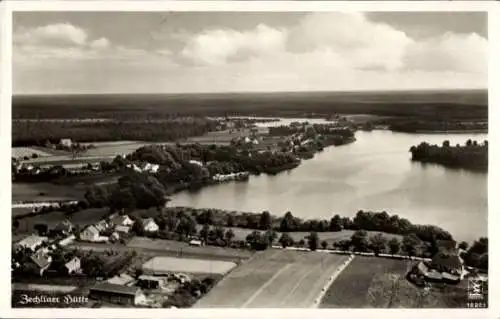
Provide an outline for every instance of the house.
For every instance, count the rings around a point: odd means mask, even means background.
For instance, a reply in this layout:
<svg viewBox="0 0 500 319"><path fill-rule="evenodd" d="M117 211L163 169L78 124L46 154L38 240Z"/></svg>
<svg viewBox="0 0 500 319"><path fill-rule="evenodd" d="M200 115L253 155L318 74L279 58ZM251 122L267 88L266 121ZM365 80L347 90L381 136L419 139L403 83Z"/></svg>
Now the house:
<svg viewBox="0 0 500 319"><path fill-rule="evenodd" d="M28 262L24 265L26 270L29 272L42 276L44 272L48 269L52 261L52 258L43 250L39 250L33 254L30 258Z"/></svg>
<svg viewBox="0 0 500 319"><path fill-rule="evenodd" d="M117 226L131 226L135 223L134 222L128 215L118 215L111 218L110 221L111 224Z"/></svg>
<svg viewBox="0 0 500 319"><path fill-rule="evenodd" d="M110 235L109 240L117 242L115 241L118 241L120 239L120 235L119 233L115 231L116 232L114 232Z"/></svg>
<svg viewBox="0 0 500 319"><path fill-rule="evenodd" d="M77 257L73 257L71 260L66 263L65 262L64 268L66 269L67 273L68 274L72 274L77 273L80 271L81 267L81 260Z"/></svg>
<svg viewBox="0 0 500 319"><path fill-rule="evenodd" d="M73 224L68 220L64 220L55 227L54 231L59 234L66 235L67 235L71 234L74 228Z"/></svg>
<svg viewBox="0 0 500 319"><path fill-rule="evenodd" d="M73 144L72 140L70 139L61 139L59 143L60 146L67 148L71 148Z"/></svg>
<svg viewBox="0 0 500 319"><path fill-rule="evenodd" d="M129 285L133 284L135 280L134 279L133 277L125 273L122 273L122 274L115 276L107 280L108 283L119 285Z"/></svg>
<svg viewBox="0 0 500 319"><path fill-rule="evenodd" d="M65 238L61 239L58 243L59 246L65 246L73 242L76 238L77 237L73 234L71 235L70 235Z"/></svg>
<svg viewBox="0 0 500 319"><path fill-rule="evenodd" d="M119 234L126 234L130 232L131 228L132 227L118 225L116 227L115 225L114 231L118 233Z"/></svg>
<svg viewBox="0 0 500 319"><path fill-rule="evenodd" d="M97 224L94 225L96 229L100 232L104 231L105 230L109 227L108 223L104 220L100 220Z"/></svg>
<svg viewBox="0 0 500 319"><path fill-rule="evenodd" d="M201 240L193 239L189 242L189 245L194 246L199 246L197 247L203 246L203 242Z"/></svg>
<svg viewBox="0 0 500 319"><path fill-rule="evenodd" d="M84 241L88 241L93 242L99 241L100 233L98 229L93 225L91 225L87 227L80 233L80 240Z"/></svg>
<svg viewBox="0 0 500 319"><path fill-rule="evenodd" d="M153 218L146 218L148 219L143 219L142 223L143 227L143 230L146 232L156 232L159 230L159 226L156 223Z"/></svg>
<svg viewBox="0 0 500 319"><path fill-rule="evenodd" d="M432 259L430 264L430 268L435 269L442 273L447 273L455 277L463 278L464 272L463 260L456 254L452 253L450 254L442 252L438 252Z"/></svg>
<svg viewBox="0 0 500 319"><path fill-rule="evenodd" d="M165 282L164 278L146 275L140 275L138 279L137 286L138 286L145 289L158 289L164 286Z"/></svg>
<svg viewBox="0 0 500 319"><path fill-rule="evenodd" d="M108 302L123 305L136 305L145 304L146 298L144 294L140 288L114 284L107 282L103 282L105 283L100 283L90 288L88 296L92 299L100 301Z"/></svg>
<svg viewBox="0 0 500 319"><path fill-rule="evenodd" d="M49 239L46 237L39 236L35 235L31 235L23 239L16 244L14 245L15 249L17 249L21 248L26 249L26 248L31 250L34 251L45 242Z"/></svg>

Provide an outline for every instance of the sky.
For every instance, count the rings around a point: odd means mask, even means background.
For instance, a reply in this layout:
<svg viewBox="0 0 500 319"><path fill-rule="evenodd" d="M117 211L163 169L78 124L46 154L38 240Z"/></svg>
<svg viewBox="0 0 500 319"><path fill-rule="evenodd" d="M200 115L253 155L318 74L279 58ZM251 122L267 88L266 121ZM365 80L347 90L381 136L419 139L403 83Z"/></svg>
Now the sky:
<svg viewBox="0 0 500 319"><path fill-rule="evenodd" d="M433 89L472 89L487 88L487 63L488 59L487 14L478 12L383 12L371 13L349 12L177 12L173 13L151 12L15 12L13 19L13 94L128 93L158 93L320 91L412 90Z"/></svg>

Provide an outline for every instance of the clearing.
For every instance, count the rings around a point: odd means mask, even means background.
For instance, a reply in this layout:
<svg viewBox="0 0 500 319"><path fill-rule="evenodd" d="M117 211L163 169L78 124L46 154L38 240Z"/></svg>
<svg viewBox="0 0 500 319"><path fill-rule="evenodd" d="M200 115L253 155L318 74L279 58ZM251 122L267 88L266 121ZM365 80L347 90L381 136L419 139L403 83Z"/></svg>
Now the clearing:
<svg viewBox="0 0 500 319"><path fill-rule="evenodd" d="M176 273L178 272L196 274L216 274L223 275L227 273L236 266L236 263L232 262L208 260L179 258L173 257L163 257L155 257L146 262L142 267L144 273L154 275L164 275L172 272Z"/></svg>
<svg viewBox="0 0 500 319"><path fill-rule="evenodd" d="M236 268L193 307L200 308L213 308L220 307L243 308L306 308L314 306L314 302L319 296L328 280L342 264L348 260L348 256L314 252L305 252L277 249L269 249L258 253L252 258Z"/></svg>
<svg viewBox="0 0 500 319"><path fill-rule="evenodd" d="M461 286L454 286L444 285L439 289L424 290L411 284L405 277L415 261L384 258L356 256L350 264L338 277L328 290L321 302L320 308L439 308L464 307L467 300L465 296L466 292Z"/></svg>
<svg viewBox="0 0 500 319"><path fill-rule="evenodd" d="M28 201L31 202L39 202L73 200L77 200L82 199L85 192L84 187L70 187L49 183L41 182L43 183L12 183L12 203Z"/></svg>

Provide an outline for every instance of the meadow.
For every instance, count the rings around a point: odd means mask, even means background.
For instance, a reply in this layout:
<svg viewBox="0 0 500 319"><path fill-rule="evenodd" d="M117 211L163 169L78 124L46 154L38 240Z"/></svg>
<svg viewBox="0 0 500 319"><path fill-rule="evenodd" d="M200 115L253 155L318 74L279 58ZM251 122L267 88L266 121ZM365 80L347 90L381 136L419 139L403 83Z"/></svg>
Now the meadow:
<svg viewBox="0 0 500 319"><path fill-rule="evenodd" d="M328 279L335 271L342 264L347 260L347 256L338 255L315 252L305 252L276 249L269 249L265 251L256 253L250 260L244 262L230 273L212 290L196 304L195 308L233 307L240 308L297 308L312 307Z"/></svg>

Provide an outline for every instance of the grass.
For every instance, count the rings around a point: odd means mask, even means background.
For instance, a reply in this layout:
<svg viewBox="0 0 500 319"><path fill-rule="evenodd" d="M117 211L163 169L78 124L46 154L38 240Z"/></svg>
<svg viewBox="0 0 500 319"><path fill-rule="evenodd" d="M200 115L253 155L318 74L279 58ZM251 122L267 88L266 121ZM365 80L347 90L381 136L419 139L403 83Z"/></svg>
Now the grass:
<svg viewBox="0 0 500 319"><path fill-rule="evenodd" d="M201 274L224 274L228 272L237 265L232 262L197 259L190 259L159 256L153 258L143 265L144 271L151 271L154 273L158 272L159 273L164 274L168 272L177 272Z"/></svg>
<svg viewBox="0 0 500 319"><path fill-rule="evenodd" d="M304 252L270 249L259 253L235 269L220 282L216 287L197 303L195 307L201 308L206 307L225 307L294 308L301 308L310 307L321 291L327 280L334 272L347 258L346 256L313 252Z"/></svg>
<svg viewBox="0 0 500 319"><path fill-rule="evenodd" d="M252 252L247 250L212 246L206 246L202 247L190 246L188 243L168 240L154 239L143 237L135 237L130 241L128 242L127 247L135 249L154 250L177 255L180 257L189 256L198 256L204 258L210 256L215 259L230 259L235 260L251 258Z"/></svg>
<svg viewBox="0 0 500 319"><path fill-rule="evenodd" d="M402 260L357 256L332 284L321 301L320 308L436 308L465 307L465 290L458 287L446 286L442 289L432 289L427 291L411 284L405 277L414 262Z"/></svg>
<svg viewBox="0 0 500 319"><path fill-rule="evenodd" d="M84 187L71 187L63 186L51 183L12 183L12 202L33 201L48 201L71 200L77 200L82 199L85 192Z"/></svg>
<svg viewBox="0 0 500 319"><path fill-rule="evenodd" d="M84 226L92 223L96 223L109 213L108 209L104 208L94 208L83 210L68 216L63 212L57 211L25 218L19 220L19 226L15 233L18 234L27 234L35 232L34 226L39 223L45 223L50 229L56 226L63 220L67 219L75 225Z"/></svg>
<svg viewBox="0 0 500 319"><path fill-rule="evenodd" d="M13 147L12 150L12 157L19 158L19 157L23 158L26 156L31 158L32 154L36 154L40 157L48 157L53 155L53 154L43 151L42 150L38 148L24 147Z"/></svg>

